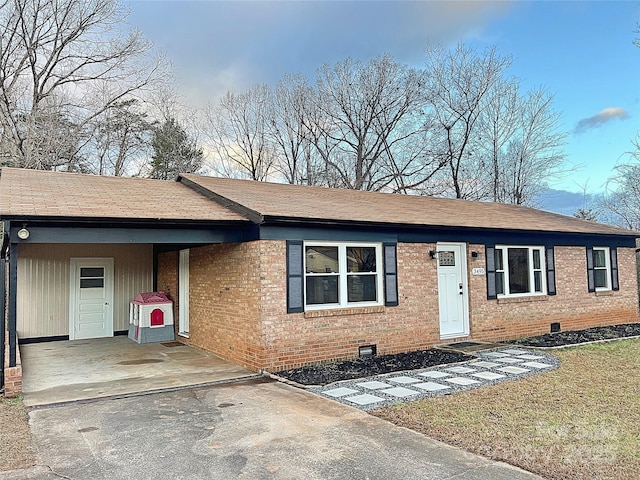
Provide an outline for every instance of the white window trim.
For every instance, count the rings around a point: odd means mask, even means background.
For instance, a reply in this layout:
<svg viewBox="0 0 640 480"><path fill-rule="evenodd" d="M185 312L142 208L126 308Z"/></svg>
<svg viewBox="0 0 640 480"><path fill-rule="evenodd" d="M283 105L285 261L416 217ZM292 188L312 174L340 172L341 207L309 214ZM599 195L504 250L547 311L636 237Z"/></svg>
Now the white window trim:
<svg viewBox="0 0 640 480"><path fill-rule="evenodd" d="M509 287L509 277L508 258L507 251L509 248L520 249L526 248L528 250L529 272L529 284L531 288L535 288L535 278L534 273L536 269L533 268L533 251L537 249L540 253L540 267L542 292L537 292L519 293L515 294L507 293L497 294L497 298L531 297L536 296L542 296L547 295L546 255L544 246L534 245L495 245L496 251L501 250L502 254L502 262L503 270L496 269L496 272L503 272L503 280L505 292Z"/></svg>
<svg viewBox="0 0 640 480"><path fill-rule="evenodd" d="M594 281L595 291L608 291L612 290L612 283L611 279L612 275L611 270L611 266L610 247L593 247L592 251L593 253L593 259ZM596 270L602 270L606 270L606 276L605 276L607 283L607 287L599 287L595 286L595 274ZM598 250L602 250L605 254L605 267L595 267L595 252Z"/></svg>
<svg viewBox="0 0 640 480"><path fill-rule="evenodd" d="M376 306L384 305L384 292L383 288L384 282L384 260L382 254L382 244L369 242L341 242L319 241L311 241L307 242L303 242L304 302L304 307L305 311ZM338 247L338 257L339 273L335 274L338 278L339 303L313 304L307 304L306 285L308 276L315 276L312 274L308 274L306 267L306 247L313 247L315 246ZM374 247L376 254L376 283L377 301L373 302L348 302L347 277L353 272L347 272L346 247ZM374 275L369 272L362 272L362 275Z"/></svg>

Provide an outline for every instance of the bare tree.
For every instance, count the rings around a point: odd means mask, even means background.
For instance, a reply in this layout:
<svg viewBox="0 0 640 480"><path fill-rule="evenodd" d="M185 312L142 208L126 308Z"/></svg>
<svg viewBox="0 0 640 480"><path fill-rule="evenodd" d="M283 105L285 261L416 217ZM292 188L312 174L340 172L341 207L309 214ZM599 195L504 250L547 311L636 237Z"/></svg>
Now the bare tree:
<svg viewBox="0 0 640 480"><path fill-rule="evenodd" d="M267 122L268 133L276 147L276 153L278 160L275 165L275 169L281 173L286 181L291 184L299 184L316 185L324 183L321 162L317 162L318 156L312 146L311 135L305 124L305 115L310 113L313 91L301 75L287 75L279 83L273 95L272 116Z"/></svg>
<svg viewBox="0 0 640 480"><path fill-rule="evenodd" d="M39 164L53 170L59 169L84 172L90 171L90 165L82 151L84 146L88 143L89 139L85 132L79 128L73 119L57 105L54 98L49 98L47 102L43 102L37 114L29 116L23 115L15 117L17 130L23 135L28 129L38 132L31 139L29 147L33 157L39 159ZM14 158L10 153L15 151L15 147L10 138L1 137L0 150L5 158L4 163L12 164Z"/></svg>
<svg viewBox="0 0 640 480"><path fill-rule="evenodd" d="M583 196L583 201L582 206L577 209L573 214L573 217L596 222L599 221L602 214L602 210L600 204L601 200L601 196L597 196L590 193L589 194L588 181L583 184L576 184L581 188Z"/></svg>
<svg viewBox="0 0 640 480"><path fill-rule="evenodd" d="M506 158L502 168L503 183L500 187L502 191L499 196L504 203L523 204L530 204L537 193L545 187L548 180L558 176L564 172L563 165L565 158L565 154L562 148L567 134L559 128L560 112L553 110L553 97L544 89L540 88L531 91L521 100L515 125L517 129L510 139L506 152Z"/></svg>
<svg viewBox="0 0 640 480"><path fill-rule="evenodd" d="M208 136L214 146L218 159L217 172L227 176L241 176L254 180L264 181L268 179L274 167L275 161L274 149L269 136L269 123L273 117L271 91L266 85L256 85L248 91L238 94L231 92L227 92L217 105L210 107L207 113Z"/></svg>
<svg viewBox="0 0 640 480"><path fill-rule="evenodd" d="M479 53L460 43L454 50L447 50L439 46L430 46L427 50L427 60L426 71L428 82L425 89L425 100L433 112L437 134L436 142L431 148L431 155L439 159L440 163L445 163L452 195L458 198L481 199L487 196L487 185L484 179L479 178L478 173L483 170L482 158L479 151L477 130L479 119L485 110L492 91L499 83L511 62L510 58L499 56L495 48Z"/></svg>
<svg viewBox="0 0 640 480"><path fill-rule="evenodd" d="M260 180L276 178L278 174L287 182L364 190L431 195L451 195L463 198L527 204L550 176L560 174L564 155L561 149L565 134L558 129L558 114L553 110L551 96L540 88L520 97L518 81L504 78L511 59L500 57L493 48L479 53L460 44L453 52L434 47L430 49L427 70L416 71L394 61L386 54L364 64L350 59L319 69L314 87L301 76L285 76L274 91L261 84L243 93L228 92L217 105L210 107L207 116L208 134L216 156L218 173Z"/></svg>
<svg viewBox="0 0 640 480"><path fill-rule="evenodd" d="M334 176L339 187L373 191L384 190L401 191L418 186L428 179L438 167L437 162L428 161L419 143L424 132L423 125L417 124L414 115L418 110L420 98L420 78L418 74L385 55L364 64L348 59L333 66L327 65L319 69L313 108L316 117L306 115L305 120L312 142L322 158L327 170L329 184Z"/></svg>
<svg viewBox="0 0 640 480"><path fill-rule="evenodd" d="M490 199L494 202L506 202L504 184L506 146L513 137L517 131L521 105L519 93L519 84L514 80L505 81L500 79L489 92L486 107L479 120L479 127L478 131L482 169L477 173L484 178L485 172L489 183Z"/></svg>
<svg viewBox="0 0 640 480"><path fill-rule="evenodd" d="M139 109L139 100L130 99L114 104L100 115L94 118L92 131L94 136L92 144L92 155L94 162L95 173L102 175L124 176L132 173L131 168L139 159L148 156L150 149L154 123L149 119L147 114Z"/></svg>
<svg viewBox="0 0 640 480"><path fill-rule="evenodd" d="M610 215L607 219L608 223L612 223L628 229L640 231L640 133L632 142L634 149L627 153L629 161L615 166L615 175L608 180L607 187L607 191L601 203L602 207L608 211Z"/></svg>
<svg viewBox="0 0 640 480"><path fill-rule="evenodd" d="M167 74L162 59L149 59L150 46L135 30L121 40L118 28L127 15L116 0L3 0L0 5L0 129L3 163L21 167L45 169L60 167L37 146L51 140L42 137L41 121L50 117L51 104L56 104L57 113L68 120L66 135L77 138L87 138L92 120L117 103Z"/></svg>

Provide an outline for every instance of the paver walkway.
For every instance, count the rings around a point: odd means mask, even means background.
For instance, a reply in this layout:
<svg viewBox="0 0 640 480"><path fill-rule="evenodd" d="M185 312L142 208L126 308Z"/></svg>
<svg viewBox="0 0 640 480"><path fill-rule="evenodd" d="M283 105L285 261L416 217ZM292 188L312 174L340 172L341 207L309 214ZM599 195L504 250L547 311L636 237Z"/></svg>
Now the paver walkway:
<svg viewBox="0 0 640 480"><path fill-rule="evenodd" d="M412 401L427 397L450 394L459 391L468 390L516 379L554 369L559 366L559 359L547 353L511 347L473 353L479 358L454 365L450 364L424 369L392 373L354 380L343 381L308 390L340 402L365 410L369 410L388 406L400 402Z"/></svg>

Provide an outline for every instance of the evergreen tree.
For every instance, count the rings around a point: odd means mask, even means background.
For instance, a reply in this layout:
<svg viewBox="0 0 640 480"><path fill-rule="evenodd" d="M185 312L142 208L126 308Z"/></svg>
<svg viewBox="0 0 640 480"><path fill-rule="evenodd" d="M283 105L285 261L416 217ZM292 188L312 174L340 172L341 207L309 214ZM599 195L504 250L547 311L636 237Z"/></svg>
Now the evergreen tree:
<svg viewBox="0 0 640 480"><path fill-rule="evenodd" d="M179 173L195 173L201 168L203 161L203 150L197 147L195 140L191 138L181 125L174 118L170 118L153 129L152 147L153 151L151 165L150 178L167 180L176 178Z"/></svg>

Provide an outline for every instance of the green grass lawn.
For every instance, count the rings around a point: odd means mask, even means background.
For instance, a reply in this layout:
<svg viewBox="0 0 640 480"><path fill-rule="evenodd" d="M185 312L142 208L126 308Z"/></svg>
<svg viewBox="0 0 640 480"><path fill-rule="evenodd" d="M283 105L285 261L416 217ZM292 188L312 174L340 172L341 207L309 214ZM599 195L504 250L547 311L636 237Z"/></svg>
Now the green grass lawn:
<svg viewBox="0 0 640 480"><path fill-rule="evenodd" d="M561 359L559 370L475 390L403 404L371 412L382 418L476 453L512 464L551 479L640 479L640 339L633 339L551 351Z"/></svg>
<svg viewBox="0 0 640 480"><path fill-rule="evenodd" d="M28 424L28 416L23 406L20 398L12 399L7 399L0 397L0 471L4 471L32 466L35 462L35 458L31 442L31 436Z"/></svg>

